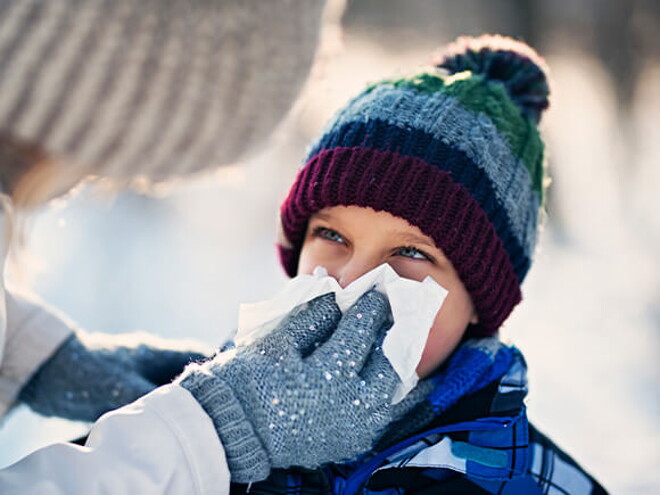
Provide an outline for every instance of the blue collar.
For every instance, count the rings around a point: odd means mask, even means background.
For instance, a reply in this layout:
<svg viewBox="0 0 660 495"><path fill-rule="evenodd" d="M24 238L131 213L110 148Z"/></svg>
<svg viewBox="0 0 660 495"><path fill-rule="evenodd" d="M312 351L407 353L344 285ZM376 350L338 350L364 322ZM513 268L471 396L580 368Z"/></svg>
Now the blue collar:
<svg viewBox="0 0 660 495"><path fill-rule="evenodd" d="M356 493L373 477L392 469L414 468L431 473L440 470L449 470L477 480L490 481L502 481L525 475L531 461L531 453L529 447L529 427L523 400L527 392L526 365L521 353L516 348L508 348L513 350L508 369L495 380L471 395L466 397L450 411L453 418L460 414L462 408L468 417L475 418L475 404L488 404L487 410L479 411L484 414L476 419L454 422L450 424L431 425L424 431L407 438L370 457L351 463L352 473L345 478L334 478L335 492L350 495ZM436 419L441 420L444 414L440 414ZM439 379L436 389L442 385Z"/></svg>

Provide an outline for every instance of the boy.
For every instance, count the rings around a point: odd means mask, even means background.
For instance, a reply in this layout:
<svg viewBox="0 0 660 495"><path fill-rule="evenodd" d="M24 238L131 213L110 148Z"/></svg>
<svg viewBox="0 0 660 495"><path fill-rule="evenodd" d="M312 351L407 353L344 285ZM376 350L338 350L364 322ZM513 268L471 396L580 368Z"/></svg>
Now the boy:
<svg viewBox="0 0 660 495"><path fill-rule="evenodd" d="M526 395L525 363L518 350L502 345L497 338L498 330L521 298L520 286L530 266L536 240L544 189L544 151L537 125L548 104L548 88L543 62L527 45L503 37L460 38L437 64L450 74L428 73L373 85L346 105L333 119L311 151L281 208L282 238L279 245L282 263L289 276L310 272L320 264L344 286L382 263L389 263L400 276L420 280L429 275L449 292L433 324L417 372L424 379L411 394L426 397L422 403L390 425L373 449L350 462L313 471L294 469L274 472L267 480L251 485L250 493L297 491L348 493L554 493L593 494L606 492L571 459L528 423L522 398Z"/></svg>

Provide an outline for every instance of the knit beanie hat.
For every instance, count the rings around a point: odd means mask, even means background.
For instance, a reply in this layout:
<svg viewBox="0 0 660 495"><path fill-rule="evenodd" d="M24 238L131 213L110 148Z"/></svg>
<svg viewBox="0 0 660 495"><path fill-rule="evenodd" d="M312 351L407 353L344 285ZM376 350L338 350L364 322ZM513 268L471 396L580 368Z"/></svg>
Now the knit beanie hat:
<svg viewBox="0 0 660 495"><path fill-rule="evenodd" d="M0 136L6 135L26 145L36 146L48 156L57 159L65 172L78 166L86 173L126 181L144 177L157 182L233 162L268 136L290 108L308 75L317 48L325 0L191 0L2 0L0 8Z"/></svg>
<svg viewBox="0 0 660 495"><path fill-rule="evenodd" d="M520 285L529 269L536 241L544 186L544 146L537 127L543 110L547 108L549 91L543 61L531 48L521 42L498 36L487 35L477 38L460 37L438 60L436 70L396 80L388 80L372 85L346 105L329 123L309 154L281 208L282 239L279 244L281 262L289 276L295 276L309 217L324 208L341 205L354 205L388 212L409 222L431 238L452 263L471 297L480 321L468 330L471 336L487 336L495 333L521 298Z"/></svg>

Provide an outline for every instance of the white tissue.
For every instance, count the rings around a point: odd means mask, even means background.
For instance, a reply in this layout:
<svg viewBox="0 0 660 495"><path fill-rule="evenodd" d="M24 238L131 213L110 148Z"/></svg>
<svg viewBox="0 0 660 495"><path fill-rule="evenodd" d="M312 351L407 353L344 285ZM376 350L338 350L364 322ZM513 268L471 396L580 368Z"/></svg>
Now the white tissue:
<svg viewBox="0 0 660 495"><path fill-rule="evenodd" d="M338 306L343 313L363 294L374 287L387 296L391 307L394 323L384 339L383 350L402 382L393 396L392 403L398 403L416 385L419 379L415 371L420 359L431 327L438 311L448 292L429 277L420 282L400 277L388 264L383 264L372 270L342 289L335 279L327 275L327 271L322 267L317 267L312 275L300 275L290 280L272 300L240 305L238 329L235 339L236 346L246 345L271 332L292 309L321 295L331 292L335 293Z"/></svg>

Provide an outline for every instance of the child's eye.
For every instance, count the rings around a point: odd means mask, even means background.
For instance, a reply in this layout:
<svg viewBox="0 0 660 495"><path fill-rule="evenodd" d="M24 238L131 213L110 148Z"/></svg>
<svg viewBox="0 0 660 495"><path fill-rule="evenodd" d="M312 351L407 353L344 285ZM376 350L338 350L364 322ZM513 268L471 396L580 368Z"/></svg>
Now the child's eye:
<svg viewBox="0 0 660 495"><path fill-rule="evenodd" d="M344 244L346 243L343 237L337 232L331 229L324 227L316 227L313 231L314 236L333 242Z"/></svg>
<svg viewBox="0 0 660 495"><path fill-rule="evenodd" d="M415 259L423 260L432 261L431 257L422 251L416 248L411 246L406 246L408 247L403 247L398 249L395 254L399 256Z"/></svg>

